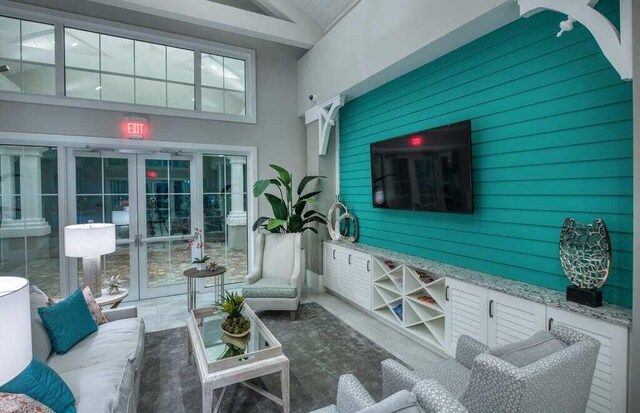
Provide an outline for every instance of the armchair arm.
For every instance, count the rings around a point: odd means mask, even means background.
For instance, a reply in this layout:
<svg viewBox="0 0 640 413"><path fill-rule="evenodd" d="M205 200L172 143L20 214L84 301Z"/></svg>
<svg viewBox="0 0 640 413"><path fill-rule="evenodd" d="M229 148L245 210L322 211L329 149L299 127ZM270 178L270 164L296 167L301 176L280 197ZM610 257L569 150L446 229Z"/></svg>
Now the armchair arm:
<svg viewBox="0 0 640 413"><path fill-rule="evenodd" d="M245 285L249 285L254 283L258 281L261 277L261 268L254 268L254 269L251 273L247 274L244 278L244 283Z"/></svg>
<svg viewBox="0 0 640 413"><path fill-rule="evenodd" d="M115 321L123 319L134 318L138 318L137 307L122 307L124 308L109 309L103 310L103 313L109 322Z"/></svg>
<svg viewBox="0 0 640 413"><path fill-rule="evenodd" d="M490 354L481 354L475 358L468 387L460 401L467 406L474 406L474 411L488 412L505 411L521 411L523 395L526 384L525 371L501 359Z"/></svg>
<svg viewBox="0 0 640 413"><path fill-rule="evenodd" d="M426 413L467 413L467 409L446 389L434 380L422 380L414 387L412 391L416 396L419 403Z"/></svg>
<svg viewBox="0 0 640 413"><path fill-rule="evenodd" d="M381 362L382 372L382 381L383 399L401 390L411 390L421 379L411 370L396 361L392 359L387 359Z"/></svg>
<svg viewBox="0 0 640 413"><path fill-rule="evenodd" d="M472 369L474 359L479 355L489 351L489 347L470 337L465 335L463 335L458 338L456 350L455 360L469 369Z"/></svg>
<svg viewBox="0 0 640 413"><path fill-rule="evenodd" d="M375 401L361 384L356 377L351 374L345 374L340 377L338 385L337 400L336 404L337 408L340 413L355 413L375 404Z"/></svg>

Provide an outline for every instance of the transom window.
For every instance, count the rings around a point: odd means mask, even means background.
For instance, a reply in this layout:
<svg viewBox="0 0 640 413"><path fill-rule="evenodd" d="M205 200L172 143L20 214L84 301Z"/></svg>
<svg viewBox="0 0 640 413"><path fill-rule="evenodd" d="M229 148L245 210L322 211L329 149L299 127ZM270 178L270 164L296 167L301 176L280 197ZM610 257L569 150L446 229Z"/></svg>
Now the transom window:
<svg viewBox="0 0 640 413"><path fill-rule="evenodd" d="M170 35L164 36L145 32L140 34L124 29L101 29L98 24L85 25L65 18L41 16L48 23L0 16L0 94L15 93L14 100L58 104L60 99L66 99L65 105L101 108L135 112L138 105L144 105L147 113L170 114L181 116L255 122L255 85L250 80L255 79L254 54L249 50L196 41L172 40ZM55 39L63 40L57 45Z"/></svg>

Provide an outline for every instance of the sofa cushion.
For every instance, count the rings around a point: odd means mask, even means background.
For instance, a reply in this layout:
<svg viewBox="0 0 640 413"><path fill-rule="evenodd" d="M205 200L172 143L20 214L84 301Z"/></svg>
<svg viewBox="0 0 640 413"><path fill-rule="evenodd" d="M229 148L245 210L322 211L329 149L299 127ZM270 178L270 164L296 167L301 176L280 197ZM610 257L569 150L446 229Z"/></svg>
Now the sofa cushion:
<svg viewBox="0 0 640 413"><path fill-rule="evenodd" d="M540 331L527 339L522 341L495 348L489 351L491 354L518 367L523 367L565 348L564 344L547 331Z"/></svg>
<svg viewBox="0 0 640 413"><path fill-rule="evenodd" d="M270 278L283 279L289 281L292 276L296 251L296 238L300 234L269 234L264 236L263 258L262 271L262 278Z"/></svg>
<svg viewBox="0 0 640 413"><path fill-rule="evenodd" d="M52 351L52 343L41 319L38 313L38 307L49 307L49 299L47 295L34 285L30 285L30 292L31 323L32 341L33 356L44 362L46 362Z"/></svg>
<svg viewBox="0 0 640 413"><path fill-rule="evenodd" d="M297 295L297 287L291 285L289 279L267 278L261 278L255 283L247 285L243 285L242 292L244 297L249 298L295 298Z"/></svg>
<svg viewBox="0 0 640 413"><path fill-rule="evenodd" d="M471 370L459 363L454 359L449 358L441 362L434 363L425 368L415 370L415 374L422 379L433 379L442 385L454 398L459 399L468 387L471 374Z"/></svg>
<svg viewBox="0 0 640 413"><path fill-rule="evenodd" d="M115 362L105 362L96 364L59 374L74 394L76 401L76 408L78 413L117 412L127 412L130 398L132 397L135 375L133 364L127 360L122 359Z"/></svg>
<svg viewBox="0 0 640 413"><path fill-rule="evenodd" d="M50 337L55 352L59 354L64 354L84 338L98 329L97 325L88 308L82 291L78 289L67 298L49 307L42 307L38 308L38 313Z"/></svg>
<svg viewBox="0 0 640 413"><path fill-rule="evenodd" d="M116 363L122 363L127 360L131 361L136 372L141 364L144 342L144 324L142 319L123 319L101 325L96 332L88 336L74 347L69 353L63 355L53 354L47 363L60 374L107 362Z"/></svg>
<svg viewBox="0 0 640 413"><path fill-rule="evenodd" d="M30 364L17 376L0 387L0 392L24 394L46 405L57 413L74 413L75 400L74 396L68 386L58 374L46 364L38 359L34 358Z"/></svg>

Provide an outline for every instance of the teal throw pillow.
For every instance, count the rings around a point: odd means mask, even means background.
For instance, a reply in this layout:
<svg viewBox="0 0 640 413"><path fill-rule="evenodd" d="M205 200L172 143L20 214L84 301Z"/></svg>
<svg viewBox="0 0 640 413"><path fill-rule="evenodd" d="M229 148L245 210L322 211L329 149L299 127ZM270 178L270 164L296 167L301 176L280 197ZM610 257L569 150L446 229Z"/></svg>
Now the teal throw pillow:
<svg viewBox="0 0 640 413"><path fill-rule="evenodd" d="M38 313L44 325L51 340L54 351L58 354L64 354L75 345L83 339L98 329L97 325L88 308L82 290L78 289L75 292L65 299L49 307L44 307L38 308Z"/></svg>
<svg viewBox="0 0 640 413"><path fill-rule="evenodd" d="M75 399L71 391L67 385L58 374L43 362L34 358L30 364L17 376L9 382L0 387L0 392L18 394L25 394L47 406L57 413L76 413Z"/></svg>

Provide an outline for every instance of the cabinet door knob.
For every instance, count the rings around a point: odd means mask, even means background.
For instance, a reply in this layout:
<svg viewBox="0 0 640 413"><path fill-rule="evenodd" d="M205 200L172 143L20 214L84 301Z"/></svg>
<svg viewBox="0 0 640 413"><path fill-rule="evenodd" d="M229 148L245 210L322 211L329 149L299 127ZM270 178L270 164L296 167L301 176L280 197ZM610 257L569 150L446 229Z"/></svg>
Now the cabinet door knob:
<svg viewBox="0 0 640 413"><path fill-rule="evenodd" d="M351 254L349 254L348 259L348 264L351 265Z"/></svg>
<svg viewBox="0 0 640 413"><path fill-rule="evenodd" d="M335 248L332 252L333 256L334 261L336 258L336 251Z"/></svg>
<svg viewBox="0 0 640 413"><path fill-rule="evenodd" d="M551 331L552 328L553 318L549 318L548 323L548 331Z"/></svg>
<svg viewBox="0 0 640 413"><path fill-rule="evenodd" d="M445 300L448 301L449 301L449 286L446 286L445 289Z"/></svg>
<svg viewBox="0 0 640 413"><path fill-rule="evenodd" d="M492 318L493 318L493 300L490 300L489 303L489 317Z"/></svg>
<svg viewBox="0 0 640 413"><path fill-rule="evenodd" d="M368 260L367 263L367 272L371 271L370 270L370 260Z"/></svg>

